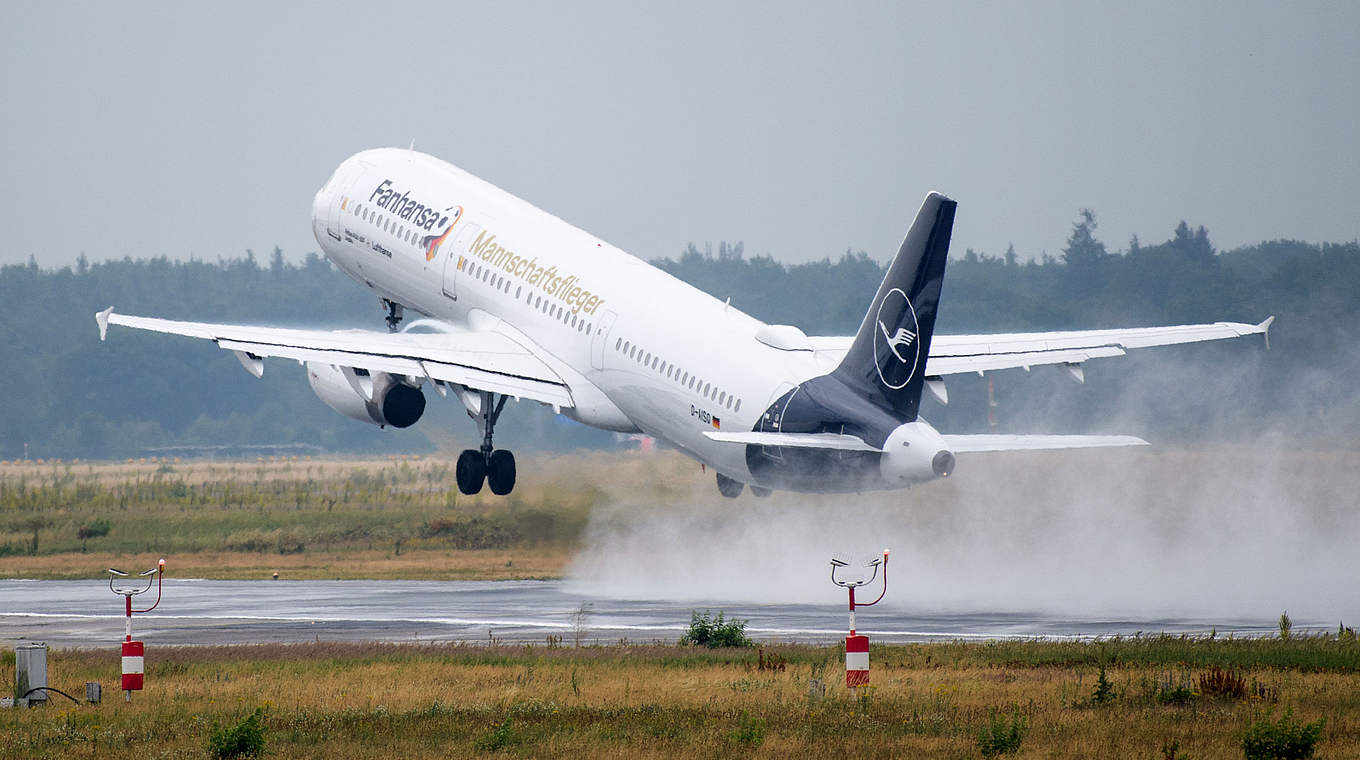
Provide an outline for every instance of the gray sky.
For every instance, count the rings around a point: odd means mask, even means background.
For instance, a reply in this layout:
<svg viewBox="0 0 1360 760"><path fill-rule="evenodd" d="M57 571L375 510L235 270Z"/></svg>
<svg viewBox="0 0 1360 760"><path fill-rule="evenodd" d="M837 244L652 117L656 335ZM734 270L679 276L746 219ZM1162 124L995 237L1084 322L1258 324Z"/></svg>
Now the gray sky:
<svg viewBox="0 0 1360 760"><path fill-rule="evenodd" d="M629 3L143 4L7 3L0 13L0 142L6 179L0 186L1 263L70 264L82 251L92 258L155 255L212 259L281 246L291 258L317 248L309 227L310 198L340 160L365 147L409 144L450 161L644 258L678 254L688 241L742 240L748 251L796 262L862 248L881 260L891 255L925 192L937 188L960 201L953 246L1000 254L1011 240L1022 255L1060 251L1079 206L1095 208L1106 245L1121 250L1135 231L1145 243L1164 240L1180 218L1206 226L1219 248L1281 237L1340 242L1360 237L1360 161L1355 152L1360 109L1360 3L1217 2L835 4Z"/></svg>

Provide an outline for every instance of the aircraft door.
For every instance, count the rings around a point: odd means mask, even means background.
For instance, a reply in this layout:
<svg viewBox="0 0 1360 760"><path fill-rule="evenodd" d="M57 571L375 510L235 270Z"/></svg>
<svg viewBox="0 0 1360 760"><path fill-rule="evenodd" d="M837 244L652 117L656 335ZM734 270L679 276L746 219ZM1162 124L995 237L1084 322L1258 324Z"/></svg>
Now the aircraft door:
<svg viewBox="0 0 1360 760"><path fill-rule="evenodd" d="M443 275L443 294L453 300L457 301L456 281L459 273L465 265L463 252L467 250L469 243L482 228L481 224L470 222L454 236L452 243L446 246L448 254L445 260Z"/></svg>
<svg viewBox="0 0 1360 760"><path fill-rule="evenodd" d="M788 400L778 408L773 408L778 401L795 388L793 384L782 381L769 398L766 407L769 412L769 417L763 414L758 424L758 431L763 432L781 432L783 409L787 406Z"/></svg>
<svg viewBox="0 0 1360 760"><path fill-rule="evenodd" d="M617 316L614 312L606 310L600 319L595 329L595 333L592 337L592 346L591 359L593 368L597 370L603 370L603 358L607 348L607 340Z"/></svg>
<svg viewBox="0 0 1360 760"><path fill-rule="evenodd" d="M349 161L339 167L328 186L329 208L326 220L327 228L333 238L339 241L342 237L341 214L349 208L349 204L353 203L353 199L348 197L348 193L365 169L364 165L357 161Z"/></svg>

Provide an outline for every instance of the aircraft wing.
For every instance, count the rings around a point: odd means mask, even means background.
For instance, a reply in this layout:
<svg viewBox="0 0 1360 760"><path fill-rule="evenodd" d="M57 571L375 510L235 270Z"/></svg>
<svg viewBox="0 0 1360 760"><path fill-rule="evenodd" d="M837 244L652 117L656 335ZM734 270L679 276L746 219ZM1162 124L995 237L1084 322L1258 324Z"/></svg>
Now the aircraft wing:
<svg viewBox="0 0 1360 760"><path fill-rule="evenodd" d="M1266 336L1273 321L1273 316L1258 324L1219 322L1208 324L1097 330L965 335L935 335L932 340L925 373L932 377L971 372L981 373L1002 369L1057 364L1066 365L1076 379L1083 380L1080 364L1089 359L1124 355L1128 349L1226 339L1258 334ZM827 353L836 363L845 354L854 337L810 337L814 351Z"/></svg>
<svg viewBox="0 0 1360 760"><path fill-rule="evenodd" d="M101 340L105 339L109 324L210 340L223 349L232 351L247 370L258 377L263 373L263 357L289 358L301 363L311 361L463 385L473 389L529 399L561 408L575 405L565 382L531 351L506 336L493 332L397 333L357 330L330 331L190 322L117 314L112 307L96 314Z"/></svg>
<svg viewBox="0 0 1360 760"><path fill-rule="evenodd" d="M1148 445L1147 441L1137 437L1124 435L946 435L941 436L952 453L963 453L1026 450L1039 450Z"/></svg>

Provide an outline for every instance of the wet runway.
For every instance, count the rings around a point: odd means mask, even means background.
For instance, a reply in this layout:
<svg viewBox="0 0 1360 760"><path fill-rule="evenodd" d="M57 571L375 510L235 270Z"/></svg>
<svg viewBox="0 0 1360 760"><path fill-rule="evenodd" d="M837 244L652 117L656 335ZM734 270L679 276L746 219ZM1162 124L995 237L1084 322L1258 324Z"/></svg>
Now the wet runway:
<svg viewBox="0 0 1360 760"><path fill-rule="evenodd" d="M133 617L134 638L156 643L185 645L346 640L486 642L490 640L542 642L551 636L591 643L676 641L688 626L692 611L724 611L728 618L746 619L748 636L763 641L833 643L845 635L847 620L844 598L829 591L824 604L756 604L726 600L674 601L610 598L584 593L563 581L222 581L166 579L162 604L153 612ZM886 602L859 611L859 629L879 642L967 639L1071 638L1164 633L1263 635L1275 632L1274 620L1076 619L1030 612L948 611L895 607ZM113 646L123 637L123 604L104 581L33 581L0 579L0 639L11 645L20 640L45 641L54 646ZM138 598L142 607L154 600L154 592ZM1315 626L1298 619L1295 630Z"/></svg>

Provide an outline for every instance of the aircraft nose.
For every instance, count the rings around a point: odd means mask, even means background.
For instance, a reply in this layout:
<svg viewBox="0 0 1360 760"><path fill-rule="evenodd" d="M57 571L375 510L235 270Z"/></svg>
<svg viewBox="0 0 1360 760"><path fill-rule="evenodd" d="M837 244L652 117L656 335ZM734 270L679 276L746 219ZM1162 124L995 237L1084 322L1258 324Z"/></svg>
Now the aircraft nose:
<svg viewBox="0 0 1360 760"><path fill-rule="evenodd" d="M325 231L327 226L331 202L330 194L324 186L314 196L312 207L312 219L315 236L319 244L324 244Z"/></svg>

